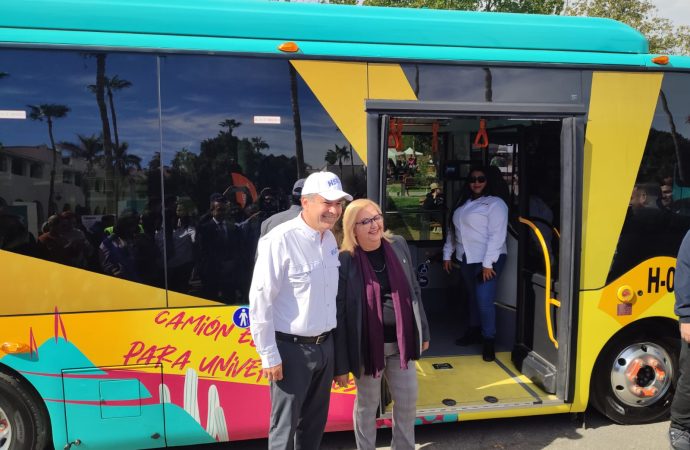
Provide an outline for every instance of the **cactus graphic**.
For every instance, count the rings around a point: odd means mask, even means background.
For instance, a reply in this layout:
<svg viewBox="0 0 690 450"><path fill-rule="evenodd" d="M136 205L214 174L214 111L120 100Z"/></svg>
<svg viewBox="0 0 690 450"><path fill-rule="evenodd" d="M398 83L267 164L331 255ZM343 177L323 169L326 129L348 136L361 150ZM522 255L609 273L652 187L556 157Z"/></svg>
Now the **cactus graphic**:
<svg viewBox="0 0 690 450"><path fill-rule="evenodd" d="M218 391L215 385L210 385L208 392L208 404L207 425L206 430L212 437L218 441L225 441L229 440L228 433L224 411L220 405Z"/></svg>
<svg viewBox="0 0 690 450"><path fill-rule="evenodd" d="M198 401L197 394L198 396L198 376L195 370L190 368L186 371L184 387L184 402L183 407L185 411L199 423L200 423L200 419Z"/></svg>
<svg viewBox="0 0 690 450"><path fill-rule="evenodd" d="M169 403L171 402L170 397L170 391L167 385L163 384L159 384L159 395L160 403Z"/></svg>
<svg viewBox="0 0 690 450"><path fill-rule="evenodd" d="M214 436L217 441L223 442L229 440L229 434L227 428L226 419L223 408L218 405L214 410L212 418L215 424L216 431Z"/></svg>

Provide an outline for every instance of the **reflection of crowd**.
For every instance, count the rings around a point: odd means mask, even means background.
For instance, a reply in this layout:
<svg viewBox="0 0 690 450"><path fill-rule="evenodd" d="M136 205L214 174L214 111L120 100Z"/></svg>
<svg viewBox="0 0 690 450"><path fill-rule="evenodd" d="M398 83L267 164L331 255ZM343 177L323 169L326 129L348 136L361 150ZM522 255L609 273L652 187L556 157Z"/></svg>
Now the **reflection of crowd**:
<svg viewBox="0 0 690 450"><path fill-rule="evenodd" d="M411 156L406 159L402 157L398 158L396 163L392 158L388 158L387 175L389 180L396 180L400 181L409 176L414 176L418 169L418 165L416 156Z"/></svg>
<svg viewBox="0 0 690 450"><path fill-rule="evenodd" d="M633 187L623 226L611 269L609 278L614 279L641 262L655 256L675 256L685 233L690 227L690 217L680 211L684 201L675 201L673 197L673 182L671 177L662 177L659 183L636 183Z"/></svg>
<svg viewBox="0 0 690 450"><path fill-rule="evenodd" d="M87 227L83 225L80 217L70 210L49 217L36 237L30 232L25 219L10 208L0 208L0 249L10 251L161 288L167 285L170 290L229 303L246 302L253 266L249 261L253 261L264 220L287 208L289 200L277 190L265 187L254 200L248 188L238 188L210 195L208 210L200 216L193 202L185 197L170 197L162 205L159 199L150 201L141 213L134 210L125 210L116 215L104 215Z"/></svg>

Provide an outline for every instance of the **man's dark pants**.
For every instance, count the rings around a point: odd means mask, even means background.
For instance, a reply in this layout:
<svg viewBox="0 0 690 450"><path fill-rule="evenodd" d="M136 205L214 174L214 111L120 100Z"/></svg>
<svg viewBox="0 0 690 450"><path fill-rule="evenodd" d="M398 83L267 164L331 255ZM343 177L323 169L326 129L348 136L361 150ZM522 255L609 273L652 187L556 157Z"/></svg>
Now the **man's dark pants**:
<svg viewBox="0 0 690 450"><path fill-rule="evenodd" d="M269 433L269 448L273 450L318 450L324 430L327 418L334 367L334 354L333 339L331 335L322 344L300 344L277 339L277 346L282 360L283 380L270 383L271 403L271 423Z"/></svg>
<svg viewBox="0 0 690 450"><path fill-rule="evenodd" d="M679 363L680 375L678 381L671 408L671 427L687 431L690 431L690 344L681 340L681 349Z"/></svg>

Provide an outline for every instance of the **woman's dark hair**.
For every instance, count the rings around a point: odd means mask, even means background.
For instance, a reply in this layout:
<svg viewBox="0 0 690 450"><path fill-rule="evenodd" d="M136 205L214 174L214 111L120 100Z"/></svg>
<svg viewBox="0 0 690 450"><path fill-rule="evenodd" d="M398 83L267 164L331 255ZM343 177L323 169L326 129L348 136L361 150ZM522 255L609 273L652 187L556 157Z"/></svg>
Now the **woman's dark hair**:
<svg viewBox="0 0 690 450"><path fill-rule="evenodd" d="M474 172L482 172L486 178L486 184L484 189L482 192L482 196L492 196L496 195L495 189L496 181L494 175L490 169L484 166L472 166L468 174L468 176ZM469 180L467 180L461 189L459 198L453 209L453 211L464 204L468 200L472 197Z"/></svg>

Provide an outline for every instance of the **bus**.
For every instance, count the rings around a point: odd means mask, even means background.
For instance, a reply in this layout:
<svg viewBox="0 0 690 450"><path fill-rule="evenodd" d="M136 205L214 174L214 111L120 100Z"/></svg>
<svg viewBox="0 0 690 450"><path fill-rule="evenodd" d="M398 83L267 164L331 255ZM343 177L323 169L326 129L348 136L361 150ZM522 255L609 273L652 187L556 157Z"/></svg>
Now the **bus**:
<svg viewBox="0 0 690 450"><path fill-rule="evenodd" d="M247 293L262 220L291 206L294 181L320 169L337 173L352 196L372 198L383 206L387 228L408 239L431 330L431 347L416 364L419 381L417 424L578 412L591 404L615 422L634 425L667 416L678 376L679 333L673 310L674 260L681 239L690 227L690 109L690 58L650 54L644 37L626 25L607 19L249 1L5 0L0 21L0 449L69 448L149 448L266 438L270 411L269 390L249 330ZM457 271L443 272L441 252L453 207L471 165L488 165L510 212L507 261L496 299L498 331L496 361L482 362L480 348L454 345L467 325L467 299ZM332 389L327 431L351 429L355 387ZM391 405L384 394L377 426L391 426ZM424 202L430 189L441 189L442 202Z"/></svg>

